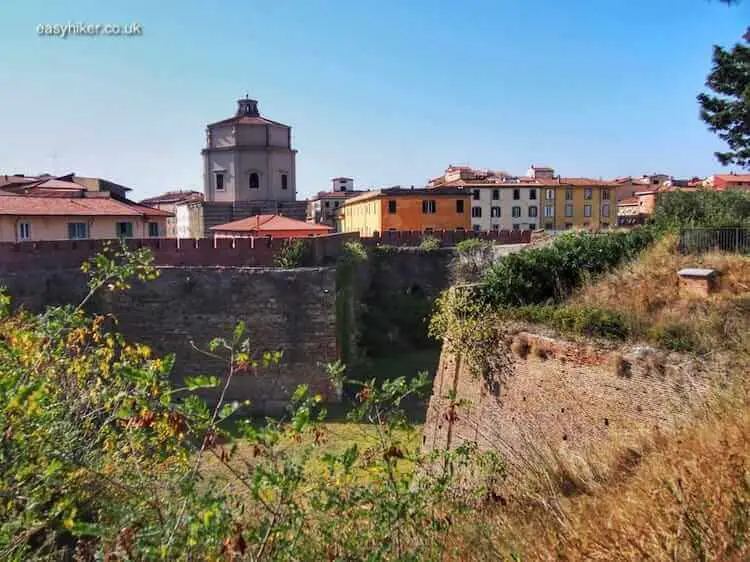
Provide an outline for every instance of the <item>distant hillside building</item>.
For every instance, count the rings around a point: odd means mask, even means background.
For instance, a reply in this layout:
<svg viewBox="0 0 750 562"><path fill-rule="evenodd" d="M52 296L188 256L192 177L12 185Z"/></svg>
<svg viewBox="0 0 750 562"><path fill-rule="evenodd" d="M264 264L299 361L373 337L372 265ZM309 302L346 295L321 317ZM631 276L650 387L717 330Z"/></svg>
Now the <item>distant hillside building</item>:
<svg viewBox="0 0 750 562"><path fill-rule="evenodd" d="M162 210L172 214L167 219L165 237L172 238L178 237L176 212L178 204L187 203L203 203L203 194L199 192L190 190L180 190L178 191L172 191L153 197L142 200L140 204L146 206Z"/></svg>
<svg viewBox="0 0 750 562"><path fill-rule="evenodd" d="M718 191L733 190L750 191L750 174L741 174L731 173L729 174L715 174L706 179L704 183L704 186L712 188Z"/></svg>
<svg viewBox="0 0 750 562"><path fill-rule="evenodd" d="M307 213L306 220L309 222L328 225L337 228L337 224L336 217L337 211L344 202L349 199L365 193L364 191L354 189L354 179L345 177L338 177L331 180L331 187L329 191L322 191L308 200L307 205Z"/></svg>
<svg viewBox="0 0 750 562"><path fill-rule="evenodd" d="M306 202L296 200L296 151L292 146L292 131L290 126L268 119L260 114L257 101L246 97L238 101L235 116L209 124L206 129L206 144L201 152L203 160L204 202L191 201L178 203L176 211L178 236L199 238L210 235L210 227L255 215L268 214L279 214L300 220L305 220Z"/></svg>

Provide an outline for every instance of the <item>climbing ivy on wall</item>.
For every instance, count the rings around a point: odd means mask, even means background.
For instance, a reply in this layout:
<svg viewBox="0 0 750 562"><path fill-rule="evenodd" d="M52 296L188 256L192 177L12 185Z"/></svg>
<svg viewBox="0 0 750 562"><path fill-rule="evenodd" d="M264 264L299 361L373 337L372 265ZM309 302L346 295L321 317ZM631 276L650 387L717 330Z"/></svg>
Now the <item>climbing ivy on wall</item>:
<svg viewBox="0 0 750 562"><path fill-rule="evenodd" d="M354 283L358 267L368 259L367 253L361 242L346 242L337 263L336 274L336 331L340 349L340 358L346 364L350 364L356 355L357 335L356 320L354 308L355 295L354 290Z"/></svg>

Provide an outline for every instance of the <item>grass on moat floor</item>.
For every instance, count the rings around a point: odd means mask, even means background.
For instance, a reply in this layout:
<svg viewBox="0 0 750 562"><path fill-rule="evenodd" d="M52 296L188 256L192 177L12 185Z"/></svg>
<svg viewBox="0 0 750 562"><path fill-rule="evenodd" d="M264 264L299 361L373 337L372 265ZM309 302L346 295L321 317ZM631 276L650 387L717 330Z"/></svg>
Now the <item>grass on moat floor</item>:
<svg viewBox="0 0 750 562"><path fill-rule="evenodd" d="M321 441L314 449L313 456L308 463L308 471L322 473L325 469L325 464L322 459L327 454L337 454L356 444L361 454L376 446L378 439L377 428L374 424L350 422L346 418L346 414L352 407L352 396L355 391L350 391L341 404L329 406L327 420L320 425L324 435ZM360 361L350 377L359 380L375 379L381 381L402 376L409 378L416 376L420 371L427 371L431 378L434 376L441 349L435 348L416 350L388 357L366 358ZM409 451L416 451L422 438L422 431L429 395L418 399L408 400L403 404L410 422L409 427L399 433L398 438L403 448ZM206 456L207 465L219 472L225 470L216 460ZM406 471L412 470L413 466L411 462L405 460L399 463L399 469ZM301 443L290 443L290 446L303 448L312 442L312 436ZM233 425L225 428L232 432L239 423L244 423L245 419L237 418ZM247 457L247 452L240 443L238 452L240 457Z"/></svg>

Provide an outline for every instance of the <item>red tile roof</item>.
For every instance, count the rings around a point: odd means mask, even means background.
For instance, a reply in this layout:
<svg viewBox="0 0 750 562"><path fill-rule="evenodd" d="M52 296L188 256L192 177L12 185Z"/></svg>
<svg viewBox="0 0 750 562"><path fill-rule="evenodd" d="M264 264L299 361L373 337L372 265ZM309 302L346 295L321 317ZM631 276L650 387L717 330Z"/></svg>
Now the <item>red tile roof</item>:
<svg viewBox="0 0 750 562"><path fill-rule="evenodd" d="M750 182L750 174L715 174L715 178L721 179L721 180L729 182Z"/></svg>
<svg viewBox="0 0 750 562"><path fill-rule="evenodd" d="M20 196L10 195L0 198L0 215L35 216L162 216L171 216L171 213L135 204L131 204L107 197L73 198Z"/></svg>
<svg viewBox="0 0 750 562"><path fill-rule="evenodd" d="M212 227L211 230L225 232L248 232L269 233L276 231L288 231L292 230L307 231L325 234L332 230L332 227L319 224L300 221L279 215L256 215L228 223Z"/></svg>
<svg viewBox="0 0 750 562"><path fill-rule="evenodd" d="M207 125L210 127L229 124L254 125L273 125L288 128L290 126L259 116L255 117L251 116L236 116Z"/></svg>
<svg viewBox="0 0 750 562"><path fill-rule="evenodd" d="M190 190L186 191L178 190L180 191L171 191L149 198L141 200L139 204L144 205L164 204L181 202L186 201L203 201L203 194L197 191Z"/></svg>

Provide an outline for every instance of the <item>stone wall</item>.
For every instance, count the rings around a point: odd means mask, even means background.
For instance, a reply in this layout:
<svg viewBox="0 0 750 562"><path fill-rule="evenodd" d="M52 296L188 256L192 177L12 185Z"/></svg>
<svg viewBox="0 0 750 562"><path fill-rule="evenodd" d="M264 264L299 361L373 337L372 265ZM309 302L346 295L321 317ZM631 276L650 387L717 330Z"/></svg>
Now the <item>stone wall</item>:
<svg viewBox="0 0 750 562"><path fill-rule="evenodd" d="M128 339L149 344L159 355L175 353L174 383L180 385L184 376L199 374L221 375L226 372L225 364L195 351L190 342L204 348L213 337L230 338L234 326L242 319L247 323L253 348L259 351L284 351L280 366L257 373L246 373L235 378L226 396L230 400L251 400L254 412L275 413L282 409L288 395L298 384L307 383L312 393L321 393L328 401L336 401L338 397L329 384L319 363L337 359L335 327L335 273L333 268L308 268L289 270L253 268L181 267L161 267L159 279L146 283L136 283L131 290L120 294L106 294L91 305L92 311L114 314L119 322L119 329ZM47 305L79 302L85 293L85 277L77 270L42 271L32 275L26 272L0 273L0 281L7 286L16 303L37 311Z"/></svg>
<svg viewBox="0 0 750 562"><path fill-rule="evenodd" d="M629 346L612 348L522 332L516 335L512 348L507 341L501 343L494 358L494 365L485 376L474 375L465 355L444 345L425 424L423 442L427 448L452 448L466 441L476 442L482 449L495 449L512 462L521 460L532 446L549 446L554 450L580 453L614 440L624 445L655 428L667 428L678 423L709 398L724 374L720 365L706 366L696 359L674 353L668 354L650 348ZM469 405L452 408L451 391L455 392L456 400L467 400Z"/></svg>

